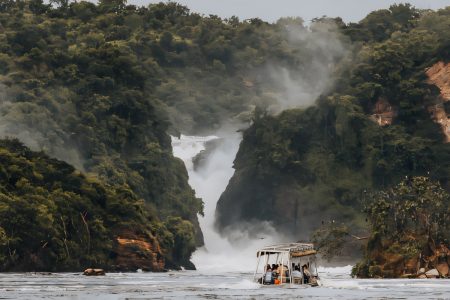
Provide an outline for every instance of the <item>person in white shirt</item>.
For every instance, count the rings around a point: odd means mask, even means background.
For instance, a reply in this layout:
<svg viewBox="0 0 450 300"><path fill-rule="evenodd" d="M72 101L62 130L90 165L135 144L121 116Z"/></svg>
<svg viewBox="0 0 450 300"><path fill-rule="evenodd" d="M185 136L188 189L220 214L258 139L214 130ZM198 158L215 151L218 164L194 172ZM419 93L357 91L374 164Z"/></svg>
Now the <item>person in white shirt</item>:
<svg viewBox="0 0 450 300"><path fill-rule="evenodd" d="M274 277L273 279L272 268L271 270L270 265L267 265L265 274L263 279L263 283L266 284L273 284L273 283Z"/></svg>
<svg viewBox="0 0 450 300"><path fill-rule="evenodd" d="M295 266L293 273L292 271L293 282L296 283L300 284L302 279L302 273L300 272L300 268L297 266Z"/></svg>

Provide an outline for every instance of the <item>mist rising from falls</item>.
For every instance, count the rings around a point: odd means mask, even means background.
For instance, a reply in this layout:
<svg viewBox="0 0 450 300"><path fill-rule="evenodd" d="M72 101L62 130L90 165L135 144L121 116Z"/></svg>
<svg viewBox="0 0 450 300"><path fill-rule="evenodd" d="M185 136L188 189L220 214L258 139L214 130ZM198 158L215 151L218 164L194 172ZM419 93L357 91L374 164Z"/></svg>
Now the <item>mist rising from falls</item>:
<svg viewBox="0 0 450 300"><path fill-rule="evenodd" d="M235 131L219 132L213 136L202 137L181 135L180 139L172 137L172 143L174 156L181 158L185 163L189 176L189 183L196 192L196 196L202 198L204 205L204 217L199 216L200 225L204 235L205 245L194 253L192 259L198 270L215 272L226 271L251 271L255 266L256 250L261 247L275 242L278 236L268 224L252 224L252 226L264 226L264 234L252 239L247 234L245 228L238 232L230 232L226 238L219 235L214 228L214 218L217 201L227 185L229 180L234 173L233 164L241 139L241 134ZM204 162L194 170L192 159L205 148L206 142L219 138L223 140L206 158Z"/></svg>

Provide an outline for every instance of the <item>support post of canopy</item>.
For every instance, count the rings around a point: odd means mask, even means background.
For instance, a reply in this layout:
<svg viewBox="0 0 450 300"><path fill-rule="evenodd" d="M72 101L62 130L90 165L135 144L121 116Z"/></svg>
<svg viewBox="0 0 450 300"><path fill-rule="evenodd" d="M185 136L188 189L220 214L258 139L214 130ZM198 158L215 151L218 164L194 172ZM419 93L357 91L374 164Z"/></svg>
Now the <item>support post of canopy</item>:
<svg viewBox="0 0 450 300"><path fill-rule="evenodd" d="M316 275L314 276L317 276L318 279L319 277L317 265L317 261L316 258L314 258L314 262Z"/></svg>
<svg viewBox="0 0 450 300"><path fill-rule="evenodd" d="M282 257L281 260L281 265L280 284L284 283L283 282L283 274L284 270L283 261L283 255L280 257Z"/></svg>
<svg viewBox="0 0 450 300"><path fill-rule="evenodd" d="M261 257L261 254L259 250L257 254L258 258L256 269L254 275L254 280L256 280L256 277L259 266L260 261Z"/></svg>
<svg viewBox="0 0 450 300"><path fill-rule="evenodd" d="M289 251L288 258L288 263L287 267L288 265L289 275L290 285L294 284L293 283L293 279L292 274L293 271L291 259L291 254Z"/></svg>
<svg viewBox="0 0 450 300"><path fill-rule="evenodd" d="M301 275L302 275L301 280L301 285L305 284L304 283L304 277L305 279L304 271L302 265L302 261L300 258L299 262Z"/></svg>
<svg viewBox="0 0 450 300"><path fill-rule="evenodd" d="M267 266L269 259L270 254L269 254L266 252L265 251L266 256L266 260L265 265Z"/></svg>
<svg viewBox="0 0 450 300"><path fill-rule="evenodd" d="M265 264L264 268L267 266L269 259L270 254L269 254L266 252L264 252L266 256ZM262 285L264 282L265 277L265 273L268 271L266 269L265 272L263 276L263 278L261 282Z"/></svg>
<svg viewBox="0 0 450 300"><path fill-rule="evenodd" d="M317 268L317 261L318 260L314 259L314 268L316 269L316 273L317 279L319 276L319 270Z"/></svg>

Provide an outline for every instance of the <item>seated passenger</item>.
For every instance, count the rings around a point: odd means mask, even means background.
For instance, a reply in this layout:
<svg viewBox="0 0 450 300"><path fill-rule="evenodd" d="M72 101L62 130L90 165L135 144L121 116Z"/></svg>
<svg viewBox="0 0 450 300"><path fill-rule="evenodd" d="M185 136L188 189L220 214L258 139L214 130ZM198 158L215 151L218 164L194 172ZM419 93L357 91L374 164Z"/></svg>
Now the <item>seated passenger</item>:
<svg viewBox="0 0 450 300"><path fill-rule="evenodd" d="M284 265L283 267L285 272L285 276L288 277L290 277L289 270L288 266Z"/></svg>
<svg viewBox="0 0 450 300"><path fill-rule="evenodd" d="M273 274L274 277L278 277L279 276L279 272L278 271L279 265L277 264L272 264L272 268Z"/></svg>
<svg viewBox="0 0 450 300"><path fill-rule="evenodd" d="M300 268L297 266L295 266L293 273L292 271L293 282L297 284L301 284L302 277L302 273L300 272Z"/></svg>
<svg viewBox="0 0 450 300"><path fill-rule="evenodd" d="M283 268L284 273L283 278L283 282L291 283L290 282L290 271L287 265L284 265Z"/></svg>
<svg viewBox="0 0 450 300"><path fill-rule="evenodd" d="M272 270L268 264L268 266L269 268L267 269L263 278L263 284L273 284L274 282L274 277L272 271Z"/></svg>
<svg viewBox="0 0 450 300"><path fill-rule="evenodd" d="M283 266L281 265L277 265L276 273L277 272L280 276L282 274Z"/></svg>
<svg viewBox="0 0 450 300"><path fill-rule="evenodd" d="M302 269L304 277L304 283L309 283L310 281L311 276L312 276L309 270L307 265L306 264L302 266Z"/></svg>

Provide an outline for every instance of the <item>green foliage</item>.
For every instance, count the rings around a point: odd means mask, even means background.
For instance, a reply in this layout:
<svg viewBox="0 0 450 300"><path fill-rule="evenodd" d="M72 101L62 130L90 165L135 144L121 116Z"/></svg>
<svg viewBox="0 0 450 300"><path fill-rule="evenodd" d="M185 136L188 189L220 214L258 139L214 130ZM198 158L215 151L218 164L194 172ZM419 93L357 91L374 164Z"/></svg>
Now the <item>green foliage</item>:
<svg viewBox="0 0 450 300"><path fill-rule="evenodd" d="M179 95L177 90L168 90L169 96L160 95L160 87L174 78L179 79L186 75L179 69L190 61L196 61L193 72L213 66L213 62L205 58L190 29L202 23L202 17L192 14L184 7L173 3L152 5L146 8L126 5L126 1L101 1L97 4L87 2L53 1L52 6L36 0L23 1L2 1L0 7L0 75L0 97L2 101L1 116L1 135L15 136L34 150L41 150L53 157L66 161L81 171L96 177L99 185L110 185L117 189L117 196L105 201L105 191L89 184L80 184L74 195L66 192L65 185L58 180L55 184L62 191L51 191L57 199L49 212L37 204L42 200L35 197L17 199L7 194L2 201L9 203L6 211L16 214L39 216L37 227L49 223L61 227L74 223L81 226L80 233L85 232L80 214L85 214L85 208L72 212L73 218L56 215L52 220L44 218L65 207L65 202L76 204L84 201L77 193L83 194L105 210L106 203L115 212L108 216L108 221L119 223L137 208L146 218L138 217L136 221L144 223L150 217L155 228L160 228L158 239L162 241L171 234L163 224L168 218L175 217L192 224L184 227L195 237L196 246L203 242L196 215L203 212L203 205L187 182L187 173L182 162L173 157L168 129L170 123L165 109L178 105L162 103ZM81 254L86 237L60 244L64 247L54 256L67 261L57 264L57 268L73 268L86 262L90 256L97 257L99 264L105 264L112 241L112 232L103 218L93 219L90 228L98 230L99 242L90 241L89 252L98 247L98 253ZM25 190L30 187L29 178L23 176L20 166L5 165L5 174L17 180L18 188ZM172 259L172 248L162 249L175 268L188 262L193 249L190 243L185 253ZM58 177L65 170L75 172L70 165L56 164L50 179L45 177L39 184ZM118 197L135 197L145 200L127 207ZM25 210L17 206L21 201L34 204ZM145 224L138 226L142 232L147 231ZM203 113L202 109L193 107L192 111ZM21 224L19 219L9 225ZM185 109L175 108L181 113ZM38 178L43 172L36 172Z"/></svg>
<svg viewBox="0 0 450 300"><path fill-rule="evenodd" d="M450 225L450 194L441 187L440 183L427 177L419 176L418 177L406 178L397 185L389 189L377 192L371 195L366 204L365 209L370 225L371 236L366 248L366 254L363 260L353 267L352 275L362 277L392 277L396 274L390 274L388 270L382 270L381 265L384 260L380 257L392 255L399 256L404 261L416 258L422 253L427 253L430 244L448 241Z"/></svg>
<svg viewBox="0 0 450 300"><path fill-rule="evenodd" d="M336 20L339 30L354 42L350 60L342 60L336 67L334 86L318 98L314 107L284 111L276 116L256 113L251 127L246 130L235 161L236 172L218 203L217 212L218 218L217 225L222 229L243 220L259 219L273 222L276 228L292 233L295 237L308 238L310 233L324 221L344 222L354 233L365 229L361 203L368 202L367 196L369 191L383 190L396 184L406 176L427 176L440 181L445 189L449 189L450 168L449 143L444 143L445 138L441 127L433 121L427 108L440 101L438 89L427 82L425 71L439 60L449 61L450 57L444 49L449 43L440 37L449 35L444 28L448 22L448 9L437 11L420 11L408 5L393 5L387 10L373 12L357 24L345 24ZM380 126L374 122L376 106L386 100L392 107L392 123Z"/></svg>
<svg viewBox="0 0 450 300"><path fill-rule="evenodd" d="M143 208L142 203L131 190L123 186L112 186L103 184L94 179L88 179L66 163L53 159L42 153L32 152L16 140L0 140L0 270L78 270L91 266L98 266L109 268L112 262L110 256L113 249L112 241L119 232L127 228L137 231L151 230L149 224L155 222Z"/></svg>
<svg viewBox="0 0 450 300"><path fill-rule="evenodd" d="M152 4L147 7L137 7L122 0L105 0L97 3L56 0L50 5L39 0L12 1L4 0L0 2L0 125L2 135L15 136L32 148L68 162L79 170L92 175L85 181L75 177L73 166L54 162L50 171L41 166L24 177L24 161L7 161L0 170L0 178L28 197L4 192L5 211L36 217L38 228L53 235L74 222L79 239L58 238L53 242L60 248L50 256L66 262L60 266L74 266L83 261L107 262L111 238L108 222L120 225L124 217L134 215L142 230L156 235L166 257L173 265L186 264L194 246L203 243L196 215L204 209L187 182L187 173L181 161L173 157L168 131L188 133L211 132L230 120L252 121L253 125L247 130L236 160L236 174L219 204L219 223L256 218L273 221L282 228L311 228L322 219L352 220L351 226L362 227L359 203L367 190L388 187L407 175L422 175L427 172L447 186L449 174L449 151L439 127L430 119L426 106L436 100L438 90L427 84L423 72L438 59L449 60L449 8L435 12L418 10L407 4L393 5L389 9L373 12L357 24L344 24L341 19L316 18L308 29L300 19L284 18L273 25L257 19L242 21L235 17L223 20L216 16L203 17L174 2ZM301 77L304 86L314 86L323 80L323 73L332 75L335 82L312 108L285 111L276 117L263 112L279 99L292 97L283 83L283 73L293 82ZM393 125L380 128L368 117L379 99L386 99L399 111ZM86 249L79 245L87 242L82 216L90 204L104 217L90 219L90 228L97 231L99 241L90 240ZM58 212L69 202L75 207L78 202L84 205L70 213L72 220ZM19 242L9 229L1 225L10 244ZM29 245L37 249L48 237L39 235ZM6 257L9 263L24 254L8 250ZM9 226L25 226L27 220L17 217ZM14 146L10 153L24 156L22 147ZM239 199L241 210L236 210L230 199ZM81 253L83 248L87 253L78 261L72 253ZM121 199L142 199L125 206ZM151 230L141 224L151 219ZM47 181L56 183L51 188L45 185ZM113 186L114 193L104 186ZM353 47L345 47L352 40Z"/></svg>
<svg viewBox="0 0 450 300"><path fill-rule="evenodd" d="M312 236L312 241L315 247L322 256L324 258L329 260L334 257L341 255L344 248L348 243L349 245L348 237L350 233L348 227L343 224L328 223L326 226L323 226L314 232Z"/></svg>
<svg viewBox="0 0 450 300"><path fill-rule="evenodd" d="M173 249L172 255L173 261L189 261L191 254L196 248L196 244L195 237L193 233L193 225L189 222L182 219L178 217L170 217L165 223L166 228L173 234L173 244L171 248Z"/></svg>
<svg viewBox="0 0 450 300"><path fill-rule="evenodd" d="M420 236L424 236L425 243L428 239L439 240L443 240L449 238L448 231L450 216L449 212L450 202L450 196L441 186L438 182L433 181L426 177L415 177L411 178L407 178L393 188L386 191L375 193L372 198L368 203L365 209L371 224L371 230L378 233L379 237L394 240L399 240L406 235L411 234Z"/></svg>

